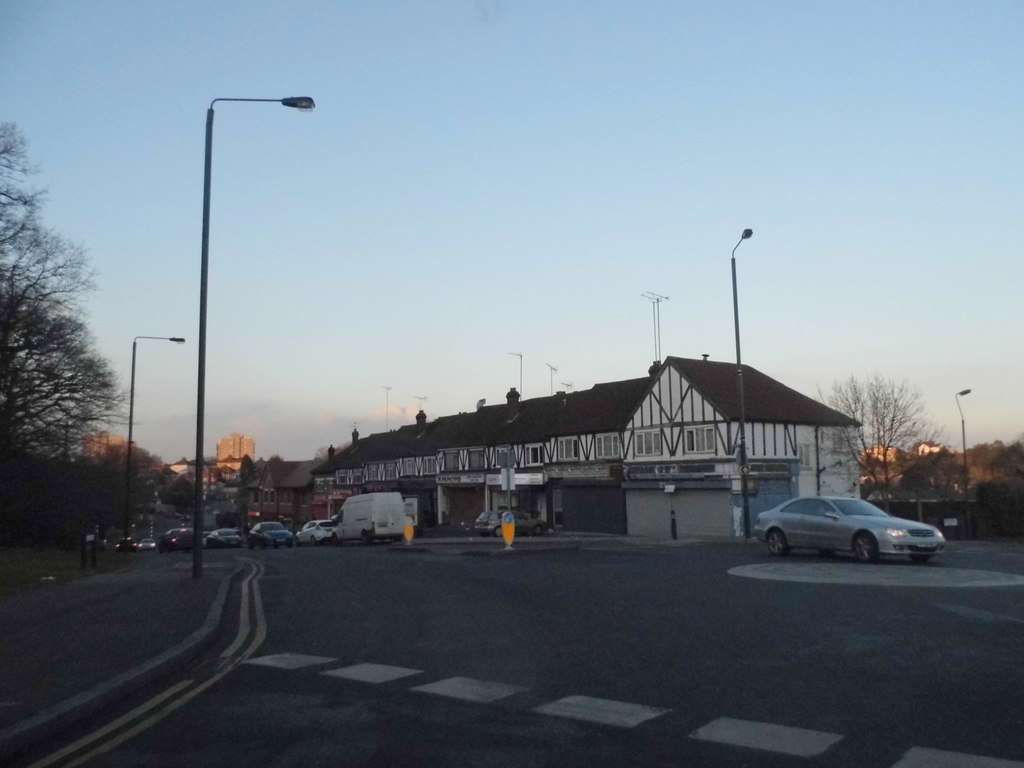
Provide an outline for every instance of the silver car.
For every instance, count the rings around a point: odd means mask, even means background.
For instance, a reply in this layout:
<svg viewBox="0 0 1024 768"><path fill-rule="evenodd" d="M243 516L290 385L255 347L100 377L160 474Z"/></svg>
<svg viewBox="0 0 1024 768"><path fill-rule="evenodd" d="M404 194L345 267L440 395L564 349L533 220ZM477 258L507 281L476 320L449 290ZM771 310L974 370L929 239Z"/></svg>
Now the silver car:
<svg viewBox="0 0 1024 768"><path fill-rule="evenodd" d="M838 497L799 497L758 515L754 531L758 539L767 543L771 553L780 556L789 554L791 548L813 548L825 554L849 550L862 562L876 562L881 555L904 555L916 562L925 562L945 548L945 538L939 529L924 523L894 517L869 502L858 499Z"/></svg>

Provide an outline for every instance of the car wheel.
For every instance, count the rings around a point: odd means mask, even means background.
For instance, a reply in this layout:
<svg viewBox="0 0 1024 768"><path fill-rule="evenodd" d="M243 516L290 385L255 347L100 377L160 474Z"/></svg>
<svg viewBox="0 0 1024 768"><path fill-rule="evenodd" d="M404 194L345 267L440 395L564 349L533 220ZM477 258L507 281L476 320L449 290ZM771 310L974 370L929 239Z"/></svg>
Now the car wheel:
<svg viewBox="0 0 1024 768"><path fill-rule="evenodd" d="M539 536L543 534L544 530L543 526L538 524L533 527L532 532L533 536Z"/></svg>
<svg viewBox="0 0 1024 768"><path fill-rule="evenodd" d="M767 535L767 542L769 550L773 555L780 556L788 555L791 551L784 533L779 528L772 528Z"/></svg>
<svg viewBox="0 0 1024 768"><path fill-rule="evenodd" d="M877 542L872 534L865 532L860 532L853 538L853 551L857 559L863 562L876 562L879 558L879 551Z"/></svg>
<svg viewBox="0 0 1024 768"><path fill-rule="evenodd" d="M361 533L361 541L364 546L368 546L372 544L372 536L368 530L363 530Z"/></svg>
<svg viewBox="0 0 1024 768"><path fill-rule="evenodd" d="M910 554L910 560L917 563L926 563L931 559L932 555L930 554Z"/></svg>
<svg viewBox="0 0 1024 768"><path fill-rule="evenodd" d="M335 546L342 546L342 540L334 533L332 533L331 538L332 544Z"/></svg>

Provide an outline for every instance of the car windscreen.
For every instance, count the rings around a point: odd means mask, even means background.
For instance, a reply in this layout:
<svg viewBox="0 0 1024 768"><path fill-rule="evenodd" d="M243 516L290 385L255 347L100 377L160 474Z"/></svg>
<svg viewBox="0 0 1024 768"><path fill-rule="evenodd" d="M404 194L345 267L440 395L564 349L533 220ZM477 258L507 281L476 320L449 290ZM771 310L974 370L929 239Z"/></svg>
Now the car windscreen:
<svg viewBox="0 0 1024 768"><path fill-rule="evenodd" d="M318 521L318 526L322 528L330 528L335 527L335 521L326 520L324 521Z"/></svg>
<svg viewBox="0 0 1024 768"><path fill-rule="evenodd" d="M843 514L849 516L872 517L890 517L887 513L870 503L859 499L833 499L832 502Z"/></svg>

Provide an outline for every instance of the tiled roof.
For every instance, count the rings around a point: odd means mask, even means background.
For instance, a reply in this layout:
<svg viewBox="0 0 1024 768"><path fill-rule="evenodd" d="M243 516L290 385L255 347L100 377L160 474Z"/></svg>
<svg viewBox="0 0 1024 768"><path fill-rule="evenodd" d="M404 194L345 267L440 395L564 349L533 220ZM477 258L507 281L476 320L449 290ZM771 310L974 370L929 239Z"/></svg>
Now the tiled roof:
<svg viewBox="0 0 1024 768"><path fill-rule="evenodd" d="M786 386L780 382L747 365L743 365L745 411L747 421L783 422L827 426L859 426L856 420ZM669 357L664 361L685 377L720 413L731 419L739 419L739 399L736 364Z"/></svg>
<svg viewBox="0 0 1024 768"><path fill-rule="evenodd" d="M286 463L295 465L290 472L276 483L278 488L304 488L311 483L312 478L311 473L321 462L314 459L314 460L291 462Z"/></svg>
<svg viewBox="0 0 1024 768"><path fill-rule="evenodd" d="M437 451L447 448L495 446L539 442L554 436L620 431L624 429L650 383L649 377L599 384L588 390L525 400L513 405L507 403L483 407L473 412L444 416L423 425L406 425L394 431L365 436L313 470L315 474L325 474L338 469L359 467L369 461L384 461L406 457L434 455Z"/></svg>

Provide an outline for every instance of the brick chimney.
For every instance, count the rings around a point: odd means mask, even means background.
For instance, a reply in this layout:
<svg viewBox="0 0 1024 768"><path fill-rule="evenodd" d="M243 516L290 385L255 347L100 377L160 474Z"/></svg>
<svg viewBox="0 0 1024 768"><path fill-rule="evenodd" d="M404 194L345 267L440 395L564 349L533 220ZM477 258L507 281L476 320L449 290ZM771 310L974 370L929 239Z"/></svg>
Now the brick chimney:
<svg viewBox="0 0 1024 768"><path fill-rule="evenodd" d="M421 409L416 415L415 418L416 424L421 428L425 426L427 419L425 412Z"/></svg>
<svg viewBox="0 0 1024 768"><path fill-rule="evenodd" d="M354 428L352 434L352 443L353 445L357 443L359 438L359 434L357 429Z"/></svg>

